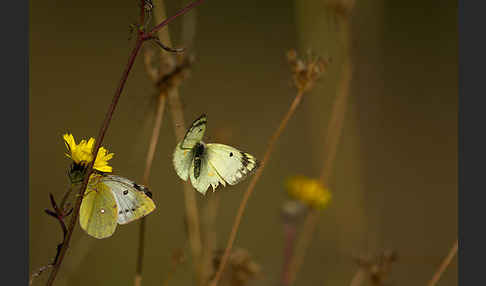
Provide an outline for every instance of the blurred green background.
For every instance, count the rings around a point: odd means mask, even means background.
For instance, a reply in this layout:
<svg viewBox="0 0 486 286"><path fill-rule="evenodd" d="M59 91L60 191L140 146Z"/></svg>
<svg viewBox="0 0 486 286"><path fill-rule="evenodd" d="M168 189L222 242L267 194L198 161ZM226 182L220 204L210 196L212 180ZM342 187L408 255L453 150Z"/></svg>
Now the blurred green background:
<svg viewBox="0 0 486 286"><path fill-rule="evenodd" d="M347 111L330 185L334 200L322 213L317 231L295 285L348 285L358 267L352 258L357 255L395 249L400 257L393 265L389 280L394 285L425 285L457 237L457 100L457 1L372 1L356 1L351 17L351 36L350 49L353 73ZM328 10L328 1L233 1L209 0L197 9L197 24L194 48L197 58L191 78L182 85L181 94L187 124L204 112L209 116L205 142L217 141L238 147L261 159L271 136L295 95L285 54L288 49L295 48L302 52L310 48L317 54L334 59L327 73L314 90L306 96L282 136L249 202L235 245L247 249L262 268L262 274L250 285L276 285L281 271L283 252L283 232L279 210L287 197L282 185L288 175L319 176L325 156L322 149L343 55L335 41L343 28ZM129 38L129 26L138 20L137 0L61 1L31 1L30 14L30 272L51 261L62 233L56 222L42 211L49 206L48 192L60 198L68 184L66 173L69 164L61 136L69 130L77 139L96 136L133 43ZM173 250L181 248L188 254L183 218L184 212L182 185L172 166L171 158L175 143L170 113L166 111L150 180L157 209L147 220L144 285L161 285L169 272ZM119 227L112 238L97 241L77 227L56 285L133 285L139 232L137 222ZM116 173L140 182L149 138L155 91L139 57L130 76L103 144L116 155L111 163ZM220 206L216 223L218 248L224 247L242 195L248 184L247 180L220 192ZM178 267L169 285L192 285L192 270L189 260ZM457 285L457 257L440 280L440 286ZM176 46L180 46L181 20L169 26ZM183 3L167 0L168 15L173 14ZM204 197L197 195L200 208L206 203ZM46 274L35 283L45 284Z"/></svg>

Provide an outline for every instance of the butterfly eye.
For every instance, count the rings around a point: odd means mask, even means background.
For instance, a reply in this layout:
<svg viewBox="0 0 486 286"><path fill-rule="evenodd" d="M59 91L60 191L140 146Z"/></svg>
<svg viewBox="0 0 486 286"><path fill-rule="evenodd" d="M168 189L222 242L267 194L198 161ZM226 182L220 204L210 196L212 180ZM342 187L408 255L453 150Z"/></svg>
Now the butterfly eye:
<svg viewBox="0 0 486 286"><path fill-rule="evenodd" d="M231 151L229 155L231 158L233 155L233 153Z"/></svg>

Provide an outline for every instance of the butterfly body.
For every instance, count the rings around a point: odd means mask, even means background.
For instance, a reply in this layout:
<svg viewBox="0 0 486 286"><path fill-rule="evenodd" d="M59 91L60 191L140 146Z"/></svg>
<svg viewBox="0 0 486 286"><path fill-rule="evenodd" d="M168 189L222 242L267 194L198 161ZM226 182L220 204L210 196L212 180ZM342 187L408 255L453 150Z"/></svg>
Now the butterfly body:
<svg viewBox="0 0 486 286"><path fill-rule="evenodd" d="M151 194L148 188L137 184L132 181L122 177L111 175L92 174L87 189L83 198L80 210L80 225L88 234L96 238L101 239L111 236L115 231L117 224L126 224L149 214L155 209L155 205L151 198Z"/></svg>
<svg viewBox="0 0 486 286"><path fill-rule="evenodd" d="M204 195L210 185L215 190L219 184L226 186L225 184L234 185L242 180L258 166L258 162L254 156L227 145L215 143L205 143L202 141L206 127L206 116L204 115L194 121L192 125L186 133L184 138L176 147L173 158L174 166L179 177L185 181L189 178L194 188Z"/></svg>
<svg viewBox="0 0 486 286"><path fill-rule="evenodd" d="M200 175L201 165L204 153L205 146L204 143L200 142L194 146L194 177L197 179Z"/></svg>

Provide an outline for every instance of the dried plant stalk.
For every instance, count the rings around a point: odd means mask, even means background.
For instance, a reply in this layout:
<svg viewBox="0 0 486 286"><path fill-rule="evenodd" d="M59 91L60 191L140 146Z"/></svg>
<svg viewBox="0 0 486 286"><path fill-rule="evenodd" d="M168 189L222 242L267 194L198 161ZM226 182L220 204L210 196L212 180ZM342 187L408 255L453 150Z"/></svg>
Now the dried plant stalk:
<svg viewBox="0 0 486 286"><path fill-rule="evenodd" d="M156 148L158 142L160 130L162 124L162 120L165 107L166 97L164 93L159 94L158 102L155 120L153 128L149 146L146 158L145 168L143 176L143 184L147 186L149 185L149 178ZM135 276L134 283L135 286L140 286L142 282L142 275L143 263L145 244L145 239L146 217L143 217L140 222L139 233L139 242L137 263Z"/></svg>
<svg viewBox="0 0 486 286"><path fill-rule="evenodd" d="M325 158L319 181L328 189L330 176L331 177L338 144L340 139L349 96L352 76L352 66L351 57L349 53L350 27L349 18L351 11L354 5L354 1L346 1L332 1L328 2L328 8L333 9L335 13L339 18L343 28L339 39L341 48L344 50L344 57L342 66L342 70L337 89L337 94L331 112L331 118L328 125L327 134L325 138L324 149ZM297 241L294 254L290 263L287 285L292 285L295 281L298 273L303 263L306 251L310 244L319 220L319 210L310 210L305 219L304 225Z"/></svg>
<svg viewBox="0 0 486 286"><path fill-rule="evenodd" d="M189 183L188 181L183 184L184 199L185 203L185 213L187 221L188 229L189 242L194 263L197 281L200 280L199 269L202 245L201 238L198 212L198 208L196 200L196 194ZM185 134L185 124L184 115L181 102L180 103L179 91L176 86L168 91L168 101L177 142L181 141ZM164 1L160 1L155 7L154 15L157 22L166 17ZM168 30L169 29L163 29L158 32L159 37L162 42L172 46L172 44ZM171 60L165 57L171 56L165 53L161 53L161 61L163 65Z"/></svg>
<svg viewBox="0 0 486 286"><path fill-rule="evenodd" d="M239 207L237 213L230 235L228 242L214 278L210 283L210 286L216 286L220 280L232 249L242 217L250 196L252 193L274 149L276 143L301 101L304 94L312 89L315 83L319 78L322 72L326 70L329 61L320 58L310 59L306 62L297 58L297 52L292 50L287 53L287 59L291 67L295 86L297 87L297 94L291 104L289 109L280 123L277 129L269 140L267 148L260 165L253 177L243 197Z"/></svg>
<svg viewBox="0 0 486 286"><path fill-rule="evenodd" d="M288 272L284 274L286 276L284 280L286 285L292 285L295 281L297 273L304 260L306 250L310 244L312 236L316 228L320 212L316 210L310 210L308 214L305 219L304 224L302 228L303 230L299 237L294 250L294 254L291 259L289 263Z"/></svg>
<svg viewBox="0 0 486 286"><path fill-rule="evenodd" d="M210 193L205 196L208 196L206 204L202 211L202 222L201 220L203 244L201 262L201 281L208 281L212 273L214 273L213 264L213 258L217 243L217 234L215 228L215 223L219 207L220 201L220 195L217 193Z"/></svg>
<svg viewBox="0 0 486 286"><path fill-rule="evenodd" d="M230 235L229 239L220 264L217 271L214 279L210 285L215 286L217 285L226 264L234 242L242 217L250 196L254 190L255 186L261 175L274 149L276 142L285 128L289 120L299 105L304 94L304 90L299 90L290 107L281 122L279 126L269 141L268 146L260 166L254 175L245 193L244 194L237 213Z"/></svg>
<svg viewBox="0 0 486 286"><path fill-rule="evenodd" d="M349 88L351 77L351 67L350 66L344 67L343 76L340 82L340 87L336 98L334 104L325 144L324 145L326 156L320 179L321 183L326 187L328 187L327 183L332 173L332 168L342 128L348 95L349 95ZM317 226L319 219L319 210L310 210L305 219L304 225L297 241L294 255L290 264L288 286L293 284L304 260L305 253L311 242L313 234L317 228Z"/></svg>
<svg viewBox="0 0 486 286"><path fill-rule="evenodd" d="M435 286L453 259L457 253L458 249L458 240L456 240L454 244L451 248L447 256L446 256L437 270L434 274L432 278L427 285L430 286Z"/></svg>

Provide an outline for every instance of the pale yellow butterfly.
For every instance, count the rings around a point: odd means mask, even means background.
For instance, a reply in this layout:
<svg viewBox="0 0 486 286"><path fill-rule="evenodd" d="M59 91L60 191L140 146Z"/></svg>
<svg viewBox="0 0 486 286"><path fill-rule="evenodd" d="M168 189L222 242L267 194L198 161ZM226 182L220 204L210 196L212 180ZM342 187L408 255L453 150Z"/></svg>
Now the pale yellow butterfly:
<svg viewBox="0 0 486 286"><path fill-rule="evenodd" d="M151 194L148 188L137 184L132 181L122 177L111 175L92 174L81 204L79 220L81 226L89 235L99 239L110 237L114 232L118 224L125 224L145 216L152 212L156 208L154 203L151 198Z"/></svg>
<svg viewBox="0 0 486 286"><path fill-rule="evenodd" d="M207 120L204 114L194 121L186 133L184 138L176 147L173 156L173 163L178 176L185 181L190 178L192 184L195 189L204 195L210 185L215 190L220 183L223 187L227 184L234 185L243 180L244 178L258 167L258 162L254 156L230 146L216 143L205 143L201 141L205 133Z"/></svg>

